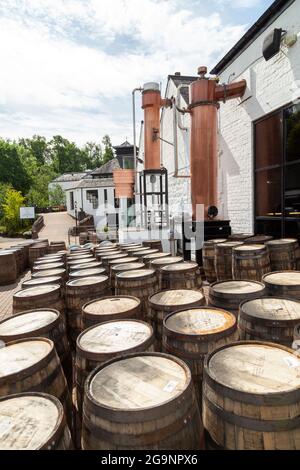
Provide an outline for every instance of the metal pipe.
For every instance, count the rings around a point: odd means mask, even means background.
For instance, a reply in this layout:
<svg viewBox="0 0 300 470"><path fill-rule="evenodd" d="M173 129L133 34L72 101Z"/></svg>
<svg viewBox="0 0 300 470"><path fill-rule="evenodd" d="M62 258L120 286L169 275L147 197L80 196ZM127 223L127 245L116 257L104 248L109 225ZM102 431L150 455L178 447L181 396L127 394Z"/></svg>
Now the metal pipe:
<svg viewBox="0 0 300 470"><path fill-rule="evenodd" d="M137 159L136 140L136 117L135 98L135 93L138 91L142 92L143 88L142 87L138 87L133 89L132 94L132 104L133 124L133 136L134 156L134 195L137 187Z"/></svg>
<svg viewBox="0 0 300 470"><path fill-rule="evenodd" d="M180 175L178 174L179 170L178 157L178 133L177 131L178 119L176 104L175 97L173 100L173 130L174 150L174 173L173 177L178 178L188 178L191 176L189 175Z"/></svg>
<svg viewBox="0 0 300 470"><path fill-rule="evenodd" d="M185 87L186 89L188 86L184 84L180 84L177 89L177 92L176 105L178 105L178 107L177 111L179 112L178 116L177 117L178 128L184 131L188 131L188 128L183 126L182 122L181 121L181 114L185 114L185 111L184 113L180 111L179 113L180 106L180 90Z"/></svg>

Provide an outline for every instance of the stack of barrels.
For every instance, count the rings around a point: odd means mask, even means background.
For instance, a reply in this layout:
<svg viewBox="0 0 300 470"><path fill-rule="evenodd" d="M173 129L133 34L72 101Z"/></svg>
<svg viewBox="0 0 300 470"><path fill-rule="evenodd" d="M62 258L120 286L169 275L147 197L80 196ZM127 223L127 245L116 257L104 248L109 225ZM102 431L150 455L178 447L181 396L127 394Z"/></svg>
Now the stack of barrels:
<svg viewBox="0 0 300 470"><path fill-rule="evenodd" d="M26 438L13 440L10 433L0 426L0 448L68 449L74 446L86 450L167 449L171 450L216 449L300 449L300 373L300 272L296 271L298 243L291 239L274 240L269 236L239 235L229 240L218 239L205 242L203 249L203 268L210 285L205 293L198 264L163 251L160 240L147 240L142 243L105 243L69 251L62 249L35 257L31 264L32 278L22 284L22 289L13 296L13 317L0 322L0 340L6 344L0 351L0 419L8 413L12 418L12 430L23 428ZM41 420L30 422L30 412L35 416L39 411ZM22 259L19 253L15 258L21 266ZM33 426L36 432L29 435L29 426Z"/></svg>

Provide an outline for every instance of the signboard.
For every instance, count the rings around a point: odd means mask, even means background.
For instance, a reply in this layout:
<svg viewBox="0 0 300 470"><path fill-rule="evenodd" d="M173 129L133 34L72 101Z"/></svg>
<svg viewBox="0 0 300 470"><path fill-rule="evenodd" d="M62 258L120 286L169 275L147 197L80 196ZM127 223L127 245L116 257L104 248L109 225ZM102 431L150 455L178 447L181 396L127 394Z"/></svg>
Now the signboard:
<svg viewBox="0 0 300 470"><path fill-rule="evenodd" d="M34 219L35 217L35 208L33 207L20 207L20 218L23 219Z"/></svg>

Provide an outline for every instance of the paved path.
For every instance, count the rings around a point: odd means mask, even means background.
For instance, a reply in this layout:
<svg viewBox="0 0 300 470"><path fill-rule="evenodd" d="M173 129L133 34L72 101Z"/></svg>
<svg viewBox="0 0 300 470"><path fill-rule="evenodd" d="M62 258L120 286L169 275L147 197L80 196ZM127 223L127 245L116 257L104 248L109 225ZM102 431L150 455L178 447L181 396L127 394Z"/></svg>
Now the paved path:
<svg viewBox="0 0 300 470"><path fill-rule="evenodd" d="M28 270L20 276L18 280L14 284L10 284L5 286L0 286L0 321L12 315L12 307L13 297L14 293L21 289L21 284L26 280L31 278L31 272L32 271Z"/></svg>
<svg viewBox="0 0 300 470"><path fill-rule="evenodd" d="M66 212L60 212L56 213L49 213L43 214L45 226L43 228L39 233L39 238L48 238L49 242L54 241L65 241L66 244L68 244L68 229L74 226L75 222L73 218Z"/></svg>
<svg viewBox="0 0 300 470"><path fill-rule="evenodd" d="M0 237L0 249L9 247L15 245L24 241L26 239L22 238L14 238Z"/></svg>

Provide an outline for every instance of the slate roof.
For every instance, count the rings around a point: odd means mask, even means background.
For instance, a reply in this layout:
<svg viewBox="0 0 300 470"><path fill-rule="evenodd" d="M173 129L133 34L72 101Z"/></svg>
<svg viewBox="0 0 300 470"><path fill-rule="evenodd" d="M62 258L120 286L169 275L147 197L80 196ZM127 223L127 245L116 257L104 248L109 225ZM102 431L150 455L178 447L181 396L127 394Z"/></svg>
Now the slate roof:
<svg viewBox="0 0 300 470"><path fill-rule="evenodd" d="M52 181L53 183L60 182L67 182L78 181L87 176L90 172L91 171L87 171L85 172L81 172L65 173L59 176Z"/></svg>
<svg viewBox="0 0 300 470"><path fill-rule="evenodd" d="M68 188L67 191L76 189L81 188L91 189L103 187L114 187L114 183L112 178L95 178L93 179L83 179L76 184L71 188Z"/></svg>
<svg viewBox="0 0 300 470"><path fill-rule="evenodd" d="M119 162L117 158L113 158L113 159L106 163L105 164L89 173L89 175L93 176L97 175L106 174L112 174L114 169L119 169L120 167Z"/></svg>

